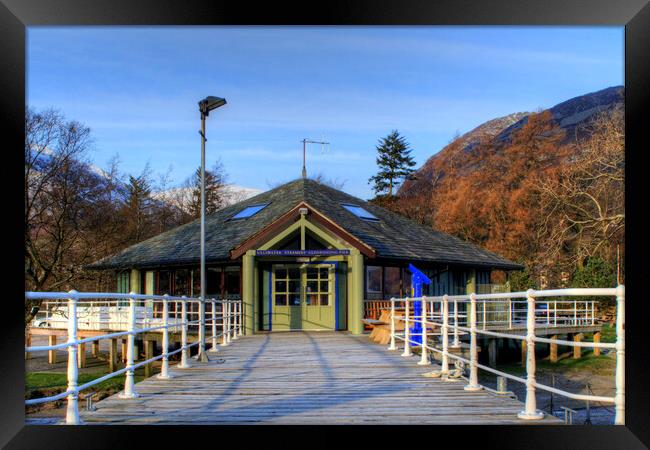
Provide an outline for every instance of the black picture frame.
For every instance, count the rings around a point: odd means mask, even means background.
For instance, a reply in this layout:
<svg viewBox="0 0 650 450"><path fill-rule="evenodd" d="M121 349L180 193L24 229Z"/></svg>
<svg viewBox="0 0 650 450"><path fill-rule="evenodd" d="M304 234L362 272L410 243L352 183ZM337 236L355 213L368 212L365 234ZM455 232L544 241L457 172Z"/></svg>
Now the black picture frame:
<svg viewBox="0 0 650 450"><path fill-rule="evenodd" d="M24 331L21 313L23 291L20 259L24 251L17 235L24 227L24 207L21 192L21 147L24 143L25 80L25 27L50 25L418 25L625 25L626 179L626 290L627 294L626 335L626 426L566 427L533 426L511 427L437 427L433 429L398 430L390 433L403 442L408 437L414 446L425 445L421 437L426 435L426 445L458 446L477 439L481 448L557 449L642 448L650 444L650 390L645 377L650 371L645 332L648 300L641 293L642 270L646 267L647 238L644 233L647 204L644 200L643 154L648 149L643 111L648 104L650 65L650 7L645 0L612 1L608 0L523 0L515 1L447 0L443 1L409 0L396 1L372 0L291 4L212 1L128 0L0 0L0 122L4 162L2 168L4 186L5 262L4 281L12 290L3 299L5 309L0 344L2 388L0 415L0 443L7 448L114 448L136 442L135 435L146 440L140 445L168 447L175 438L188 445L251 445L249 433L240 427L70 427L24 425L24 364L23 351ZM364 446L378 439L380 445L386 445L385 432L377 428L343 428L329 429L323 437L333 445L350 442L349 431L361 432ZM250 431L267 443L289 442L286 432L306 432L315 437L308 427L294 427L290 430L258 426Z"/></svg>

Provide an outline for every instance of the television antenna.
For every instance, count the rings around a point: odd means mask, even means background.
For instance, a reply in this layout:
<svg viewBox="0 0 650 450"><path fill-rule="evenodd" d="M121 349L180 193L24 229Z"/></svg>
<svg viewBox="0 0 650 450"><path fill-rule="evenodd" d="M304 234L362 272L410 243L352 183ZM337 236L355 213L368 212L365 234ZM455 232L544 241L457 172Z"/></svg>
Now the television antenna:
<svg viewBox="0 0 650 450"><path fill-rule="evenodd" d="M321 153L325 153L326 149L326 146L328 146L331 144L328 142L311 140L306 138L301 141L303 144L303 155L302 178L306 178L306 146L308 143L315 144L321 144Z"/></svg>

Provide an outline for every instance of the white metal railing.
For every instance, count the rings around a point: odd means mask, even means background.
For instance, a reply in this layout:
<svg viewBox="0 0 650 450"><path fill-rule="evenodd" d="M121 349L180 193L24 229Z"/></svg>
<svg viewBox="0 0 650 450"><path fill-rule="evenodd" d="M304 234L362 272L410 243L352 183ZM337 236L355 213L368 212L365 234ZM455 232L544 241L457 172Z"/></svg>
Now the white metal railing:
<svg viewBox="0 0 650 450"><path fill-rule="evenodd" d="M469 366L469 378L465 390L472 391L484 389L478 382L478 368L526 385L525 408L517 416L522 419L541 419L545 415L536 408L536 388L576 400L593 401L615 404L615 424L625 425L625 392L624 388L625 374L625 290L623 284L615 288L584 288L514 292L508 293L481 294L395 299L391 299L390 350L397 350L396 338L404 342L403 356L411 356L411 345L421 347L421 359L419 364L430 364L427 353L431 351L441 355L441 369L431 374L445 379L450 376L449 358ZM616 350L615 397L578 394L572 393L538 383L536 379L535 343L546 343L578 347L607 348ZM567 321L572 326L594 324L593 301L573 301L574 305L585 304L585 317L579 316L577 306L570 310L569 316L556 314L566 308L557 309L556 305L573 302L564 299L556 301L541 301L548 306L541 310L536 307L538 298L567 297L582 297L615 296L617 301L616 343L580 342L543 338L535 335L535 329L556 326ZM522 378L478 363L477 334L489 336L520 340L526 344L526 377ZM512 314L511 303L522 303L516 299L526 298L526 335L496 331L486 318L486 304L507 303L506 313ZM458 337L460 333L470 333L470 359L449 352L449 329L454 335L452 346L459 346ZM442 349L430 345L427 339L428 329L440 329ZM420 343L412 338L411 324L420 323L422 331ZM410 313L416 300L421 303L421 314L417 316ZM395 321L404 321L404 330L402 334L396 332ZM464 305L465 312L469 308L469 314L459 314L459 305ZM453 303L453 314L449 313L449 305ZM552 316L548 305L552 305L554 312ZM403 308L396 307L396 303L404 304ZM478 315L482 313L484 317L481 322ZM517 321L509 318L509 323L513 324ZM511 324L508 328L517 328Z"/></svg>
<svg viewBox="0 0 650 450"><path fill-rule="evenodd" d="M514 293L496 293L494 294L477 294L477 327L484 330L521 329L527 329L527 300L518 300ZM548 300L536 301L535 323L540 326L555 327L564 327L587 326L596 324L595 314L598 302L594 300L587 300L583 301L564 299L554 299ZM390 300L364 300L364 310L366 318L376 319L380 317L381 311L391 308ZM458 301L462 296L448 296L454 302L451 311L455 318L462 321L467 319L467 301ZM439 311L432 313L434 317L440 317ZM489 295L490 299L482 298Z"/></svg>
<svg viewBox="0 0 650 450"><path fill-rule="evenodd" d="M182 361L174 367L182 369L189 367L189 351L191 347L198 345L201 352L205 350L205 324L210 321L212 330L212 346L210 351L218 351L218 338L221 337L223 347L242 335L243 311L241 300L229 300L207 299L159 295L104 293L80 293L73 290L69 292L25 292L25 300L46 300L50 305L57 301L66 303L57 305L56 309L61 312L60 317L64 317L68 337L67 342L55 345L39 346L27 346L25 352L53 351L68 348L67 375L67 390L56 395L26 400L24 404L28 405L60 400L67 397L66 424L80 424L78 405L78 395L81 391L118 375L126 374L124 390L119 396L126 399L138 397L135 387L134 370L158 360L162 360L161 370L158 377L162 379L172 378L169 372L169 357L180 352ZM126 367L95 379L82 385L78 385L78 370L77 353L80 344L127 336ZM162 353L135 364L135 337L138 333L162 332ZM98 325L114 329L124 330L81 339L78 338L80 305L84 308L95 308L92 317L98 319ZM188 304L211 304L211 318L206 321L205 314L200 313L205 308L198 308L199 319L189 321ZM162 303L162 318L158 321L152 322L146 308L137 305L138 301L153 304ZM181 347L173 351L169 351L169 329L181 329ZM199 327L199 338L193 343L188 342L188 328L191 324ZM169 305L172 301L181 305L180 318L176 307L177 317L170 321ZM97 308L104 308L115 313L114 317L102 318ZM125 301L129 303L124 312L119 309ZM217 334L217 324L221 320L221 332ZM119 316L126 312L126 318ZM217 315L217 305L221 306Z"/></svg>

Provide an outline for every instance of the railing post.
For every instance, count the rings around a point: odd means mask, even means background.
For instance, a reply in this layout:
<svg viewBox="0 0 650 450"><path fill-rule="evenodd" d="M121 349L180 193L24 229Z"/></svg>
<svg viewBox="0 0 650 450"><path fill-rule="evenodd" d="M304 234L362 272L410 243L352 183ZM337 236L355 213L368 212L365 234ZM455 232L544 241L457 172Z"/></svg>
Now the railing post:
<svg viewBox="0 0 650 450"><path fill-rule="evenodd" d="M407 357L412 355L410 341L409 315L410 311L409 306L410 304L408 296L405 300L404 328L404 332L405 346L404 351L401 356Z"/></svg>
<svg viewBox="0 0 650 450"><path fill-rule="evenodd" d="M486 328L486 321L487 323L486 314L486 300L484 300L483 303L483 323L482 327L484 331Z"/></svg>
<svg viewBox="0 0 650 450"><path fill-rule="evenodd" d="M512 302L511 298L508 298L508 329L512 329Z"/></svg>
<svg viewBox="0 0 650 450"><path fill-rule="evenodd" d="M476 309L476 294L472 293L470 296L470 315L469 319L470 325L470 369L469 384L463 388L467 391L477 391L483 389L478 383L478 369L477 364L478 360L477 343Z"/></svg>
<svg viewBox="0 0 650 450"><path fill-rule="evenodd" d="M446 377L449 373L448 350L448 296L446 293L443 297L442 311L443 315L442 336L442 365L440 373L442 377Z"/></svg>
<svg viewBox="0 0 650 450"><path fill-rule="evenodd" d="M238 338L237 328L238 326L238 303L235 299L232 304L232 316L233 314L232 333L231 340L237 340Z"/></svg>
<svg viewBox="0 0 650 450"><path fill-rule="evenodd" d="M134 370L133 368L135 356L134 354L135 346L136 313L136 299L132 297L129 300L129 310L128 329L129 333L127 339L127 367L124 391L118 396L122 398L129 399L139 397L135 389ZM135 296L135 292L131 291L130 294Z"/></svg>
<svg viewBox="0 0 650 450"><path fill-rule="evenodd" d="M226 305L228 301L222 298L221 302L222 328L222 346L228 346L227 327L227 309Z"/></svg>
<svg viewBox="0 0 650 450"><path fill-rule="evenodd" d="M431 364L428 357L427 342L427 325L426 321L427 313L426 297L422 295L421 302L421 325L422 329L421 344L421 359L418 365L429 365Z"/></svg>
<svg viewBox="0 0 650 450"><path fill-rule="evenodd" d="M557 326L557 300L554 300L554 326Z"/></svg>
<svg viewBox="0 0 650 450"><path fill-rule="evenodd" d="M198 335L199 347L198 352L196 356L197 361L202 362L208 362L208 358L205 352L206 333L205 332L205 297L199 297L199 312L198 310L199 320Z"/></svg>
<svg viewBox="0 0 650 450"><path fill-rule="evenodd" d="M243 326L242 328L243 320L243 303L242 299L237 301L238 307L238 315L237 328L238 336L242 336L243 334Z"/></svg>
<svg viewBox="0 0 650 450"><path fill-rule="evenodd" d="M551 325L550 324L550 303L548 300L546 303L546 310L547 322L547 326Z"/></svg>
<svg viewBox="0 0 650 450"><path fill-rule="evenodd" d="M577 324L577 300L574 300L574 306L573 310L574 316L573 325L576 326Z"/></svg>
<svg viewBox="0 0 650 450"><path fill-rule="evenodd" d="M217 335L216 331L217 327L216 321L217 323L216 314L216 303L215 299L211 299L211 309L212 307L211 314L212 322L211 326L212 332L212 343L211 347L210 352L218 352Z"/></svg>
<svg viewBox="0 0 650 450"><path fill-rule="evenodd" d="M591 319L590 323L593 327L594 323L594 308L595 302L593 299L591 302Z"/></svg>
<svg viewBox="0 0 650 450"><path fill-rule="evenodd" d="M453 348L459 348L460 346L459 335L458 324L459 326L458 319L458 303L456 299L454 299L454 328L453 332L454 338L452 345Z"/></svg>
<svg viewBox="0 0 650 450"><path fill-rule="evenodd" d="M615 425L625 425L625 290L624 285L617 286L617 297L616 342L615 346L616 352L616 383L615 406Z"/></svg>
<svg viewBox="0 0 650 450"><path fill-rule="evenodd" d="M169 372L169 360L168 356L169 348L169 316L168 295L164 294L162 302L163 302L163 323L162 350L163 355L160 375L159 373L158 378L163 379L168 379L172 378Z"/></svg>
<svg viewBox="0 0 650 450"><path fill-rule="evenodd" d="M68 344L75 344L68 346L68 358L67 371L68 383L67 390L71 392L67 397L66 424L71 425L76 425L81 424L78 407L78 395L77 388L78 384L77 347L77 303L76 290L72 290L68 292L72 295L68 300Z"/></svg>
<svg viewBox="0 0 650 450"><path fill-rule="evenodd" d="M231 330L232 322L231 318L232 314L232 308L230 300L227 300L226 304L227 306L227 318L226 323L227 321L227 330L226 335L227 339L227 343L231 343Z"/></svg>
<svg viewBox="0 0 650 450"><path fill-rule="evenodd" d="M190 368L189 359L188 336L188 321L187 300L186 296L182 296L181 307L181 320L182 324L181 333L181 362L175 367L182 368Z"/></svg>
<svg viewBox="0 0 650 450"><path fill-rule="evenodd" d="M525 409L518 414L519 419L534 420L543 419L544 413L536 409L535 378L536 367L535 356L535 306L534 291L530 288L527 292L527 331L526 342L527 346L526 351L527 355L526 366L527 375L526 380L526 390Z"/></svg>
<svg viewBox="0 0 650 450"><path fill-rule="evenodd" d="M391 318L390 339L390 345L387 350L396 350L397 348L395 344L395 299L391 297L390 303L391 301Z"/></svg>

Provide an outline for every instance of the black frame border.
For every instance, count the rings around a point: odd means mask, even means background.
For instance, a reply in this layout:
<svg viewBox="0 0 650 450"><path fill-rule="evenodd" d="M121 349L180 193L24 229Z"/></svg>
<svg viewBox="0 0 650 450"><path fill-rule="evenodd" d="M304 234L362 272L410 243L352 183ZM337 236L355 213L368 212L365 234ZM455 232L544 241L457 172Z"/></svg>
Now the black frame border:
<svg viewBox="0 0 650 450"><path fill-rule="evenodd" d="M310 5L188 0L179 3L169 0L94 0L0 0L0 93L0 125L5 162L1 167L5 189L5 221L16 234L24 229L22 200L20 195L22 155L20 151L24 135L26 26L97 25L489 25L625 25L626 174L626 288L627 294L626 373L626 426L569 427L529 426L519 427L437 427L431 430L431 445L449 440L461 445L477 439L486 448L589 448L645 448L650 442L650 394L644 375L650 371L650 362L643 341L645 301L640 288L648 240L642 233L642 222L648 215L643 204L643 143L647 143L643 113L649 98L650 56L650 7L647 0L629 0L614 2L607 0L494 0L489 2L477 0L404 0L400 2L384 0L333 1ZM204 439L209 446L210 433L215 431L216 445L234 445L248 436L241 433L245 427L185 427L169 426L147 427L69 427L24 425L24 365L23 352L24 330L20 316L24 286L19 282L24 277L19 262L23 250L20 238L5 240L3 248L11 255L4 273L12 288L5 300L7 320L2 329L4 335L0 342L2 372L1 445L11 448L104 448L133 444L134 431L150 445L169 446L176 439L190 445ZM319 432L311 427L254 427L254 435L263 443L290 442L287 432ZM361 432L365 437L380 436L381 431L352 427L335 427L327 431L330 438L347 439L350 432ZM416 446L422 430L415 429L409 435ZM394 435L399 439L408 430L398 430Z"/></svg>

